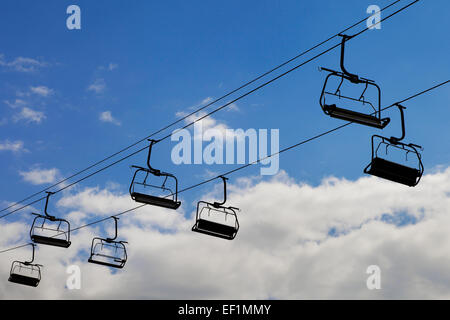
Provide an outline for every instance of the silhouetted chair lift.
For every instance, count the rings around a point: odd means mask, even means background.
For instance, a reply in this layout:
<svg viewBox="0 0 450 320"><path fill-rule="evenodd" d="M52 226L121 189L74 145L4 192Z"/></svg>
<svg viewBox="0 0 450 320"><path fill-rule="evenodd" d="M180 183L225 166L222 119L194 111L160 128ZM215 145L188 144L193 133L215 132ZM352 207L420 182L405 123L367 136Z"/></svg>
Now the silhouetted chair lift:
<svg viewBox="0 0 450 320"><path fill-rule="evenodd" d="M19 284L29 286L36 287L39 285L41 278L41 269L42 265L37 264L33 264L35 255L35 244L31 243L30 244L32 247L32 257L31 261L22 262L20 261L14 261L12 264L8 281Z"/></svg>
<svg viewBox="0 0 450 320"><path fill-rule="evenodd" d="M154 140L149 140L150 142L147 163L148 168L145 168L133 165L132 168L137 168L132 179L129 190L132 199L137 202L172 209L177 209L181 203L177 198L178 194L178 183L177 179L174 175L160 171L151 167L150 162L151 153L153 144L157 142ZM164 178L163 184L159 185L147 184L147 179L150 175ZM155 195L144 192L146 188L150 188L153 190L157 190L166 194L167 195ZM174 185L172 188L166 187L168 180L174 181ZM142 173L144 177L141 182L137 180ZM136 191L137 187L141 187L139 191Z"/></svg>
<svg viewBox="0 0 450 320"><path fill-rule="evenodd" d="M114 238L107 238L105 239L97 237L93 238L91 248L90 258L89 256L88 262L105 266L116 268L123 268L127 260L127 254L125 244L128 242L124 241L116 241L117 235L117 226L119 217L112 216L115 222L115 234Z"/></svg>
<svg viewBox="0 0 450 320"><path fill-rule="evenodd" d="M58 218L54 216L50 216L47 212L49 197L54 193L50 192L47 192L47 195L45 207L45 215L46 216L34 213L31 214L36 215L31 228L30 233L31 240L35 243L49 245L59 247L67 248L71 245L70 236L70 224L67 220Z"/></svg>
<svg viewBox="0 0 450 320"><path fill-rule="evenodd" d="M387 118L381 118L381 88L372 80L360 77L358 75L349 73L344 66L345 42L353 36L339 35L342 37L341 46L341 50L340 65L342 72L337 71L326 68L321 68L319 69L329 72L324 83L320 98L320 105L324 113L332 117L365 125L377 128L382 129L388 125L391 119ZM348 101L360 102L362 106L367 106L371 107L369 113L366 113L348 109L348 108L339 107L335 104L327 104L326 99L327 96L333 96ZM359 98L350 97L341 94L341 87L344 81L348 81L354 84L362 84L366 86ZM377 91L377 102L373 103L365 99L364 95L369 87L374 87ZM328 80L332 77L340 78L340 82L334 93L327 88Z"/></svg>
<svg viewBox="0 0 450 320"><path fill-rule="evenodd" d="M220 203L218 202L210 203L203 201L199 201L197 205L196 222L192 229L192 231L229 240L233 240L237 234L239 228L239 224L236 212L240 209L233 207L225 207L224 205L226 201L226 182L227 178L221 176L224 184L224 200ZM215 217L216 222L211 218Z"/></svg>
<svg viewBox="0 0 450 320"><path fill-rule="evenodd" d="M403 106L396 104L401 114L402 134L401 138L392 137L388 138L376 135L372 136L372 158L371 162L364 170L365 173L412 187L416 186L419 182L423 174L424 170L423 164L421 159L421 155L418 150L423 148L420 146L412 143L408 144L400 142L405 136L405 128ZM387 156L389 147L395 148L406 154L406 160L408 160L408 154L413 154L417 160L417 166L414 167L408 166L385 159L379 156L381 146L385 145L386 155ZM378 145L375 144L375 138L380 139Z"/></svg>

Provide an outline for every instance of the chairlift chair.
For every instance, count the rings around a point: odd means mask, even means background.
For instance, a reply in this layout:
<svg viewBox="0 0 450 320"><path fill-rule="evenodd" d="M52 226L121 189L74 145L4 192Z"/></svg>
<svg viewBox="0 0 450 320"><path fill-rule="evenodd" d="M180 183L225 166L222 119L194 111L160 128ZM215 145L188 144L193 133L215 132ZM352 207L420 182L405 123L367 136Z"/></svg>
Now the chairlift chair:
<svg viewBox="0 0 450 320"><path fill-rule="evenodd" d="M67 220L59 218L52 216L47 213L47 209L50 195L52 195L52 192L47 192L47 195L45 207L45 215L35 213L31 213L37 217L35 217L31 228L30 233L31 240L35 243L49 245L59 247L67 248L71 245L70 236L70 224Z"/></svg>
<svg viewBox="0 0 450 320"><path fill-rule="evenodd" d="M406 144L400 141L405 138L405 128L403 106L396 104L401 114L402 136L399 138L394 137L388 138L377 135L372 136L372 159L370 164L364 169L364 173L372 175L412 187L416 186L419 182L424 172L424 167L422 162L421 155L418 150L422 150L422 147L412 143ZM398 163L384 158L380 156L380 150L381 146L385 146L385 153L387 157L389 146L405 153L406 160L408 160L408 154L412 154L417 161L417 166L414 167ZM375 142L377 139L378 143Z"/></svg>
<svg viewBox="0 0 450 320"><path fill-rule="evenodd" d="M192 231L201 233L212 236L229 240L233 240L236 236L239 229L239 224L237 216L237 212L239 209L235 207L225 207L224 205L226 201L226 182L227 178L221 176L224 184L224 198L223 202L217 202L211 203L203 201L199 201L197 205L196 220L195 224L192 229ZM221 217L219 221L212 220L212 216Z"/></svg>
<svg viewBox="0 0 450 320"><path fill-rule="evenodd" d="M35 250L35 243L29 243L32 247L32 257L31 261L27 261L23 262L19 261L14 261L11 266L10 275L8 281L19 284L33 287L37 287L39 285L41 278L41 269L42 265L34 264Z"/></svg>
<svg viewBox="0 0 450 320"><path fill-rule="evenodd" d="M344 35L339 35L342 37L341 46L341 51L340 64L341 72L326 68L321 68L319 69L329 72L323 86L320 98L320 105L324 113L334 118L353 122L377 128L382 129L388 125L391 119L387 118L381 118L381 88L372 80L360 77L358 75L349 73L344 66L345 42L353 37L352 36ZM333 96L348 102L352 101L360 103L363 106L369 106L373 112L368 113L347 109L349 108L339 107L335 104L327 104L326 99L329 96ZM344 81L357 85L360 84L364 85L364 89L359 98L352 97L341 94L341 88ZM369 87L375 88L377 92L376 102L371 102L364 97L365 93ZM340 81L336 90L332 90L330 91L328 83L330 78L338 78Z"/></svg>
<svg viewBox="0 0 450 320"><path fill-rule="evenodd" d="M151 167L150 162L151 153L153 144L157 141L149 139L150 143L147 161L148 168L145 168L133 165L132 167L137 169L134 174L129 189L130 197L137 202L143 203L171 209L177 209L182 203L177 199L178 193L178 179L172 174L160 171ZM147 183L148 175L165 178L161 185L156 185ZM141 190L137 191L137 187L141 187L140 189L150 188L153 190L158 190L161 192L166 193L166 196L155 195L147 193ZM166 186L166 184L169 180L173 181L173 187ZM139 180L143 175L143 178L140 182Z"/></svg>
<svg viewBox="0 0 450 320"><path fill-rule="evenodd" d="M118 217L112 216L115 222L115 234L114 238L105 238L107 239L96 237L92 239L91 249L90 256L87 262L115 268L123 268L127 260L127 253L125 245L128 242L124 241L116 241L117 235L118 235L117 231Z"/></svg>

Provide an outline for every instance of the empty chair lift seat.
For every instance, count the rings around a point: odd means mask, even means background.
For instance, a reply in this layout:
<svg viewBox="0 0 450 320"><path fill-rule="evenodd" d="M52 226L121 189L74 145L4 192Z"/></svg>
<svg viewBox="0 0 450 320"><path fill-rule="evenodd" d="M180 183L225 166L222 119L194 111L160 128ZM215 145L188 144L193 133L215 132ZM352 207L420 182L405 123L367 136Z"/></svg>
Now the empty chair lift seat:
<svg viewBox="0 0 450 320"><path fill-rule="evenodd" d="M231 226L203 219L199 219L196 223L192 229L192 231L197 232L230 240L234 239L237 233L236 227Z"/></svg>
<svg viewBox="0 0 450 320"><path fill-rule="evenodd" d="M366 171L366 173L385 179L399 183L409 186L413 186L417 185L417 181L421 176L421 172L417 169L406 166L386 160L382 158L377 157L372 160L372 162L369 167Z"/></svg>
<svg viewBox="0 0 450 320"><path fill-rule="evenodd" d="M389 118L384 119L380 119L377 117L369 114L361 113L356 111L340 108L334 104L332 105L324 105L324 111L330 116L339 119L353 122L373 127L380 129L385 127L389 122Z"/></svg>
<svg viewBox="0 0 450 320"><path fill-rule="evenodd" d="M49 237L37 235L33 235L32 234L31 239L34 243L48 245L59 247L67 248L71 246L71 242L64 239L60 239Z"/></svg>
<svg viewBox="0 0 450 320"><path fill-rule="evenodd" d="M172 209L176 209L181 205L181 201L174 201L173 199L167 198L163 198L150 195L136 192L132 192L131 195L132 199L138 202L161 207Z"/></svg>
<svg viewBox="0 0 450 320"><path fill-rule="evenodd" d="M13 274L11 274L8 280L11 282L28 286L37 287L41 279L29 277L23 275Z"/></svg>

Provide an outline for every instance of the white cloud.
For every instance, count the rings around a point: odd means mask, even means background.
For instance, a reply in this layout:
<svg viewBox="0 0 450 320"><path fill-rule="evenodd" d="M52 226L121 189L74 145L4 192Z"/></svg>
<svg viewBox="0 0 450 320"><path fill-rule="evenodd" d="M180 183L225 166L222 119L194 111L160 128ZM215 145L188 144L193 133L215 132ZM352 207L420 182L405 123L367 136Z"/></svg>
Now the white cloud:
<svg viewBox="0 0 450 320"><path fill-rule="evenodd" d="M206 97L199 103L188 108L192 110L197 109L201 107L203 107L213 102L215 98L211 97ZM238 111L240 110L237 104L236 103L232 103L225 108L228 111Z"/></svg>
<svg viewBox="0 0 450 320"><path fill-rule="evenodd" d="M111 111L105 111L100 113L99 118L100 121L105 122L111 123L120 126L121 124L121 122L114 118L112 115Z"/></svg>
<svg viewBox="0 0 450 320"><path fill-rule="evenodd" d="M220 133L223 137L227 137L226 130L230 128L226 125L217 121L216 119L211 116L206 117L200 120L199 119L205 116L208 113L201 111L187 117L184 121L187 125L188 124L195 122L197 126L202 126L202 135L199 130L196 134L193 139L202 140L210 140L210 136L216 134ZM177 112L176 115L178 117L184 117L188 115L183 112ZM232 135L227 138L232 138L236 135ZM194 128L191 124L190 129Z"/></svg>
<svg viewBox="0 0 450 320"><path fill-rule="evenodd" d="M24 149L24 142L19 140L15 141L12 141L6 140L2 142L0 142L0 151L8 151L17 152L26 151L26 149Z"/></svg>
<svg viewBox="0 0 450 320"><path fill-rule="evenodd" d="M112 71L118 67L118 64L110 63L108 66L108 70L111 71Z"/></svg>
<svg viewBox="0 0 450 320"><path fill-rule="evenodd" d="M213 101L213 98L211 97L207 97L201 101L200 105L205 105Z"/></svg>
<svg viewBox="0 0 450 320"><path fill-rule="evenodd" d="M230 111L238 111L240 110L237 104L235 103L231 103L228 107L227 105L227 110Z"/></svg>
<svg viewBox="0 0 450 320"><path fill-rule="evenodd" d="M4 103L10 107L11 108L16 109L16 108L25 106L27 104L24 100L20 99L15 99L14 101L4 100Z"/></svg>
<svg viewBox="0 0 450 320"><path fill-rule="evenodd" d="M48 63L31 58L23 57L18 57L13 60L9 62L5 61L4 56L3 54L0 54L0 66L6 67L13 70L20 72L34 72L38 70L40 68L48 66Z"/></svg>
<svg viewBox="0 0 450 320"><path fill-rule="evenodd" d="M51 168L53 169L33 169L29 171L21 171L18 173L22 176L25 181L30 183L34 185L38 185L52 183L56 182L56 181L60 175L59 170L55 168Z"/></svg>
<svg viewBox="0 0 450 320"><path fill-rule="evenodd" d="M45 97L52 95L54 92L54 90L49 88L45 86L38 86L34 87L30 87L31 92L38 95Z"/></svg>
<svg viewBox="0 0 450 320"><path fill-rule="evenodd" d="M90 84L87 90L89 91L93 91L98 94L102 93L106 88L106 84L104 79L102 78L98 78L100 79L96 79L91 85Z"/></svg>
<svg viewBox="0 0 450 320"><path fill-rule="evenodd" d="M13 118L15 122L23 120L29 123L33 122L38 124L42 122L46 117L44 113L40 111L36 111L30 108L26 107L22 108L21 112L13 116L15 117Z"/></svg>
<svg viewBox="0 0 450 320"><path fill-rule="evenodd" d="M241 178L230 184L228 205L240 207L240 229L235 241L226 241L190 232L193 222L192 203L186 203L176 212L148 206L120 217L119 226L119 239L128 241L129 258L124 270L113 273L107 268L86 263L87 255L92 237L98 235L105 236L113 231L112 221L82 229L72 236L72 246L64 251L40 245L36 255L36 262L44 264L43 279L36 291L6 282L11 261L18 258L26 259L31 251L27 248L2 254L0 263L0 299L59 299L63 298L84 299L165 299L351 299L450 299L450 258L450 235L447 227L450 222L450 169L426 175L417 188L410 188L371 177L364 177L354 181L329 177L316 187L293 181L285 172L268 181L262 181L258 178ZM105 217L137 205L127 195L97 188L89 188L64 196L57 204L58 210L69 210L68 216L79 219L78 223L92 222L94 215ZM67 279L66 266L71 264L79 265L82 272L82 290L68 290L64 288ZM17 243L19 234L27 234L26 226L19 233L20 224L2 226L0 244L7 246ZM366 288L367 266L378 264L382 271L382 289L370 291ZM221 198L221 187L219 183L205 199ZM192 211L186 219L182 210Z"/></svg>
<svg viewBox="0 0 450 320"><path fill-rule="evenodd" d="M101 70L105 70L112 71L118 68L118 64L114 63L109 63L106 67L104 66L99 66L98 69Z"/></svg>

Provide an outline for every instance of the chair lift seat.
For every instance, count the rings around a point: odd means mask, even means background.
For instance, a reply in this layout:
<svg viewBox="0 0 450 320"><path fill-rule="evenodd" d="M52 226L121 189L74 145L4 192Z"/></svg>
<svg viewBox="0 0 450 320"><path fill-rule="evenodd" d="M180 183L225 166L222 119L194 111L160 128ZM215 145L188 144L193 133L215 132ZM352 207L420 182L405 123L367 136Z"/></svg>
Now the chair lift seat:
<svg viewBox="0 0 450 320"><path fill-rule="evenodd" d="M34 243L49 245L59 247L68 248L71 244L71 242L64 239L60 239L49 237L37 235L33 235L32 234L31 239Z"/></svg>
<svg viewBox="0 0 450 320"><path fill-rule="evenodd" d="M332 117L361 124L366 125L380 129L385 128L390 121L387 119L380 119L375 116L350 110L337 107L335 104L330 105L324 104L324 111Z"/></svg>
<svg viewBox="0 0 450 320"><path fill-rule="evenodd" d="M198 219L196 223L192 229L192 231L197 232L230 240L234 239L236 235L236 231L237 231L235 227L222 224L203 219Z"/></svg>
<svg viewBox="0 0 450 320"><path fill-rule="evenodd" d="M417 184L417 180L421 175L420 171L416 169L386 160L382 158L377 157L372 160L369 168L366 173L409 186L414 186Z"/></svg>
<svg viewBox="0 0 450 320"><path fill-rule="evenodd" d="M35 287L37 287L40 281L40 279L38 278L30 277L18 274L11 274L8 280L8 281L19 284Z"/></svg>
<svg viewBox="0 0 450 320"><path fill-rule="evenodd" d="M171 199L167 198L162 198L150 195L140 193L136 192L132 192L131 195L132 199L133 199L138 202L153 205L170 209L176 209L181 205L181 201L175 201Z"/></svg>
<svg viewBox="0 0 450 320"><path fill-rule="evenodd" d="M124 267L126 260L108 256L102 255L100 256L102 256L113 259L114 261L118 263L119 264L115 264L98 260L93 259L93 256L91 256L88 260L88 262L105 266L122 269Z"/></svg>

